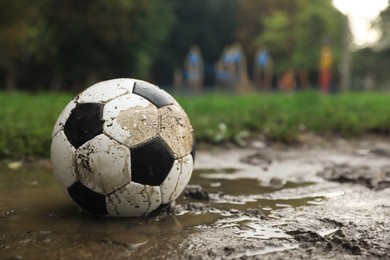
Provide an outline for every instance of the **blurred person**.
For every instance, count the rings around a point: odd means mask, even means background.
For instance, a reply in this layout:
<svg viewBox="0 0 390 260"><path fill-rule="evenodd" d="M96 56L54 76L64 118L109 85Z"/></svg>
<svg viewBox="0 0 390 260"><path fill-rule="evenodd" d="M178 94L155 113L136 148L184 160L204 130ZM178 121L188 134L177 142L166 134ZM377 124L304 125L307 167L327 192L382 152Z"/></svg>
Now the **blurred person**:
<svg viewBox="0 0 390 260"><path fill-rule="evenodd" d="M321 49L320 60L319 83L321 92L325 94L329 92L331 81L332 73L331 75L332 57L332 51L329 45L325 44Z"/></svg>
<svg viewBox="0 0 390 260"><path fill-rule="evenodd" d="M225 88L232 92L243 92L247 91L251 89L251 85L248 77L247 70L246 60L244 52L239 44L236 44L225 47L221 56L221 57L215 66L216 76L216 81L217 85Z"/></svg>
<svg viewBox="0 0 390 260"><path fill-rule="evenodd" d="M295 74L293 70L288 70L280 76L279 81L279 89L284 92L289 92L295 90L295 89L297 85Z"/></svg>
<svg viewBox="0 0 390 260"><path fill-rule="evenodd" d="M254 79L257 89L262 90L268 90L271 88L272 80L272 72L273 68L272 59L266 49L261 47L256 51L253 68L253 73Z"/></svg>
<svg viewBox="0 0 390 260"><path fill-rule="evenodd" d="M251 86L248 75L247 71L247 67L246 58L243 50L241 46L241 45L237 43L230 47L230 58L231 60L230 65L231 63L230 69L232 74L232 78L233 90L236 92L246 92L250 91L252 86Z"/></svg>
<svg viewBox="0 0 390 260"><path fill-rule="evenodd" d="M216 83L218 87L226 88L232 80L232 77L231 73L228 68L230 60L229 53L229 49L225 48L222 53L220 58L217 62L215 66L216 78Z"/></svg>
<svg viewBox="0 0 390 260"><path fill-rule="evenodd" d="M303 69L298 69L296 73L297 79L297 87L299 87L301 89L306 89L310 88L311 83L310 82L309 76L307 71Z"/></svg>
<svg viewBox="0 0 390 260"><path fill-rule="evenodd" d="M175 69L173 75L173 81L174 89L179 93L180 93L184 90L182 89L184 84L183 74L182 70L178 69Z"/></svg>
<svg viewBox="0 0 390 260"><path fill-rule="evenodd" d="M203 59L200 50L197 46L192 46L189 51L185 60L185 78L186 86L188 86L190 93L194 94L198 94L202 93L203 85L204 74L203 65Z"/></svg>

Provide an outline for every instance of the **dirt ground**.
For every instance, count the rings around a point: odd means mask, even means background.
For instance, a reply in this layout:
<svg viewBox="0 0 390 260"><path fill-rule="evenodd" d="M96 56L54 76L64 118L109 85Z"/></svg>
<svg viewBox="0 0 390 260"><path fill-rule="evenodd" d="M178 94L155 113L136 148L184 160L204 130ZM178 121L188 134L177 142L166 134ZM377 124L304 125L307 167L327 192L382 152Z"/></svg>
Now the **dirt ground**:
<svg viewBox="0 0 390 260"><path fill-rule="evenodd" d="M257 209L245 210L230 218L215 223L188 237L180 246L192 249L186 251L184 256L190 258L209 259L218 258L231 259L235 258L290 259L302 258L313 259L333 259L390 258L390 139L369 136L356 140L332 139L328 140L314 136L306 136L302 145L295 146L267 145L255 140L248 149L218 149L201 153L198 157L198 168L212 168L225 167L243 170L238 174L267 182L272 186L282 186L288 182L300 183L305 182L312 184L304 187L286 188L264 194L263 197L279 200L297 198L323 197L320 202L296 207L289 206L272 210L267 216Z"/></svg>
<svg viewBox="0 0 390 260"><path fill-rule="evenodd" d="M197 150L194 176L181 198L170 209L153 217L141 219L125 219L95 218L77 211L51 182L44 187L46 194L18 204L9 204L19 198L0 194L7 202L0 203L0 254L5 259L40 259L44 254L48 259L83 258L104 259L290 259L390 259L390 137L365 136L358 139L324 138L307 135L302 137L301 143L296 145L269 144L255 139L244 148L226 145L222 147L201 147ZM51 193L53 203L44 203L46 195ZM36 181L35 190L39 189L41 181Z"/></svg>

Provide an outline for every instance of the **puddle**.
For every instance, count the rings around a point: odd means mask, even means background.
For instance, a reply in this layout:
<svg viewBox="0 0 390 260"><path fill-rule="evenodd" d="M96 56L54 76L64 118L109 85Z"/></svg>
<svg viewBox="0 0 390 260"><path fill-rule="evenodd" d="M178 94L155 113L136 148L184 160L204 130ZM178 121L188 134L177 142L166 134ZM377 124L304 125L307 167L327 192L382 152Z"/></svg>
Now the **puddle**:
<svg viewBox="0 0 390 260"><path fill-rule="evenodd" d="M322 197L316 197L276 199L265 198L264 195L283 189L290 189L307 186L313 184L305 182L301 183L286 182L282 186L274 187L268 186L256 179L242 178L231 178L240 170L236 169L224 169L196 171L191 180L190 184L201 185L210 195L210 201L202 201L201 207L207 207L207 210L195 210L189 207L185 210L185 206L200 200L179 198L177 202L178 210L175 214L157 218L139 218L127 219L97 218L81 212L74 205L63 193L59 188L50 171L46 169L12 170L1 165L0 182L0 256L21 258L44 253L53 258L70 255L82 258L91 254L101 253L104 257L118 258L131 256L146 257L145 252L152 248L157 248L153 256L160 256L159 250L164 250L172 244L169 252L176 254L181 254L183 249L176 246L192 234L208 227L233 228L234 234L237 239L248 240L286 239L291 237L276 226L265 226L260 219L255 217L239 216L241 211L254 208L267 215L279 208L319 204L326 199ZM265 248L246 252L242 257L294 248L294 245L287 244L283 246ZM113 247L119 252L107 250Z"/></svg>
<svg viewBox="0 0 390 260"><path fill-rule="evenodd" d="M291 199L265 199L261 197L255 195L249 196L232 196L226 195L221 198L217 194L215 201L210 203L217 208L224 209L231 209L244 210L248 208L254 208L262 210L264 214L268 215L273 210L280 208L291 208L303 206L314 205L318 205L323 203L326 198L322 196L310 197L297 198ZM212 199L214 196L211 196Z"/></svg>
<svg viewBox="0 0 390 260"><path fill-rule="evenodd" d="M227 168L228 169L203 170L195 171L189 184L201 185L209 194L210 200L210 205L215 208L222 210L227 210L231 209L242 210L253 208L261 210L264 214L268 214L273 210L280 208L291 207L296 207L321 204L325 201L325 197L321 196L312 196L297 198L276 199L266 198L268 194L285 189L291 189L310 186L316 183L312 182L295 182L287 181L277 185L266 184L257 179L249 178L242 178L239 169Z"/></svg>
<svg viewBox="0 0 390 260"><path fill-rule="evenodd" d="M261 182L261 176L257 176L249 178L245 176L240 169L230 168L223 168L219 169L205 169L195 170L191 180L190 184L197 184L212 192L222 191L230 195L245 194L255 194L273 192L277 190L291 188L309 186L316 183L312 182L301 182L283 181L282 179L274 178L268 184Z"/></svg>
<svg viewBox="0 0 390 260"><path fill-rule="evenodd" d="M267 226L262 223L262 221L256 218L247 217L243 217L233 218L228 218L220 220L215 223L216 226L222 228L227 226L234 227L235 231L234 234L241 238L248 240L266 239L277 238L291 238L291 236L285 233L275 225L273 226Z"/></svg>

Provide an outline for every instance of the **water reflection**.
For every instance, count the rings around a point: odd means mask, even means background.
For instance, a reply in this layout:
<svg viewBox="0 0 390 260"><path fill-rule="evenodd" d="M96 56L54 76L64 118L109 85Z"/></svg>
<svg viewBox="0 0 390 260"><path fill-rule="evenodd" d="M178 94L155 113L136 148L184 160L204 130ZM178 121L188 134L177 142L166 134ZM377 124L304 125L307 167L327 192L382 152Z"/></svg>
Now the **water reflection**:
<svg viewBox="0 0 390 260"><path fill-rule="evenodd" d="M80 211L58 187L49 169L10 170L2 166L0 174L0 244L10 252L7 256L12 256L22 248L26 255L39 252L36 243L41 244L43 250L45 245L49 245L53 248L70 248L78 243L89 243L108 244L123 247L129 252L151 246L163 248L162 241L172 244L172 250L179 250L173 245L177 239L182 241L192 233L209 227L218 225L222 228L227 225L236 229L237 239L254 239L285 238L286 234L274 226L269 227L262 224L260 219L255 216L249 217L242 217L239 213L249 209L256 209L267 215L271 214L275 209L286 207L296 207L321 203L326 199L322 197L311 197L276 199L265 196L281 189L292 189L313 184L286 182L280 187L268 186L256 179L242 178L233 179L231 175L237 173L238 169L226 169L203 171L196 171L190 183L200 185L209 192L210 200L200 202L196 199L179 197L177 204L173 209L173 214L159 215L149 218L127 218L95 217ZM222 177L230 174L229 178ZM24 240L25 235L30 238Z"/></svg>
<svg viewBox="0 0 390 260"><path fill-rule="evenodd" d="M177 231L191 226L210 223L220 218L218 212L210 213L195 217L189 212L177 212L176 216L172 215L158 220L138 218L128 219L97 218L81 212L77 208L63 193L56 184L50 170L40 169L32 169L28 171L22 169L18 170L8 170L1 172L0 177L0 218L2 232L22 232L32 228L36 230L55 230L61 232L98 232L109 233L118 230L130 229L136 232L141 225L144 233L150 229L152 233L164 230ZM191 183L203 186L210 194L210 206L223 211L227 211L231 209L244 210L248 208L257 208L267 214L275 209L285 207L296 207L322 203L325 197L313 197L282 199L265 198L262 194L271 193L278 190L306 186L313 184L307 182L301 183L287 182L281 187L276 188L262 184L260 181L247 178L226 179L222 178L223 174L229 175L238 171L237 169L225 169L195 171ZM181 205L197 201L192 199L184 199L180 197L177 203ZM213 174L218 177L213 179Z"/></svg>

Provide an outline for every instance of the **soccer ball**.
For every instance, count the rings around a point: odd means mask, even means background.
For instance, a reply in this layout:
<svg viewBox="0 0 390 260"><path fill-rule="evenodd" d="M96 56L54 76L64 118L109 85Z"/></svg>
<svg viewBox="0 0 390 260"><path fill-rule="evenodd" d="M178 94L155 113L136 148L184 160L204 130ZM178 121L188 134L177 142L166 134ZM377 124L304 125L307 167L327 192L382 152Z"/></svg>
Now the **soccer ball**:
<svg viewBox="0 0 390 260"><path fill-rule="evenodd" d="M171 95L156 86L141 80L129 79L114 79L95 84L84 91L67 104L55 124L52 135L51 158L54 174L61 188L81 209L92 214L106 216L146 216L167 206L181 195L192 174L194 159L194 142L193 129L185 112Z"/></svg>

